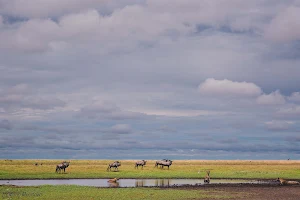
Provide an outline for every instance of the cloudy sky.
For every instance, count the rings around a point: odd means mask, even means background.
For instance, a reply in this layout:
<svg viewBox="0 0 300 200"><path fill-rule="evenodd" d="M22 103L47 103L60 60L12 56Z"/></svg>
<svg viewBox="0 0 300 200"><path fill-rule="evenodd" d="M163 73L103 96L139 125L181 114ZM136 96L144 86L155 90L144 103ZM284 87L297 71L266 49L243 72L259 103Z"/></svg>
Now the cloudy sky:
<svg viewBox="0 0 300 200"><path fill-rule="evenodd" d="M25 158L92 159L287 159L300 159L300 0L162 0L0 0L0 158L21 159Z"/></svg>

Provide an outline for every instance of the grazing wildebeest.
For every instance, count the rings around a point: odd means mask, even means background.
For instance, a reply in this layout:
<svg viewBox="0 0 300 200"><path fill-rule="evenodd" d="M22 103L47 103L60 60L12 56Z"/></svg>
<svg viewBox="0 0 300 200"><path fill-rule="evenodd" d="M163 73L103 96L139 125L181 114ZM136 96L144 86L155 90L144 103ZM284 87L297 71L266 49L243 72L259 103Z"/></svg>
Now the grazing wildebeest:
<svg viewBox="0 0 300 200"><path fill-rule="evenodd" d="M116 161L108 165L107 171L110 170L111 172L111 168L114 167L116 171L117 169L118 171L118 167L122 165L121 164L119 161Z"/></svg>
<svg viewBox="0 0 300 200"><path fill-rule="evenodd" d="M167 159L163 159L159 161L156 161L155 167L159 167L157 166L160 165L160 168L162 168L162 164L161 166L159 163L163 162L167 162L169 160Z"/></svg>
<svg viewBox="0 0 300 200"><path fill-rule="evenodd" d="M38 163L35 163L35 166L38 166Z"/></svg>
<svg viewBox="0 0 300 200"><path fill-rule="evenodd" d="M143 166L147 164L145 163L148 161L144 160L140 160L142 161L137 161L135 164L135 168L138 168L138 166L142 166L142 170L143 168Z"/></svg>
<svg viewBox="0 0 300 200"><path fill-rule="evenodd" d="M169 167L168 168L169 170L169 168L172 164L172 160L164 159L165 160L157 161L156 162L155 167L158 167L159 164L162 168L165 166Z"/></svg>
<svg viewBox="0 0 300 200"><path fill-rule="evenodd" d="M204 183L210 183L210 171L207 171L207 173L205 177L204 178Z"/></svg>
<svg viewBox="0 0 300 200"><path fill-rule="evenodd" d="M56 166L56 173L61 172L59 171L64 170L64 174L65 173L65 169L68 167L70 162L67 162L65 161L60 164Z"/></svg>
<svg viewBox="0 0 300 200"><path fill-rule="evenodd" d="M276 180L281 183L279 184L282 185L296 185L300 184L298 181L289 181L279 178Z"/></svg>

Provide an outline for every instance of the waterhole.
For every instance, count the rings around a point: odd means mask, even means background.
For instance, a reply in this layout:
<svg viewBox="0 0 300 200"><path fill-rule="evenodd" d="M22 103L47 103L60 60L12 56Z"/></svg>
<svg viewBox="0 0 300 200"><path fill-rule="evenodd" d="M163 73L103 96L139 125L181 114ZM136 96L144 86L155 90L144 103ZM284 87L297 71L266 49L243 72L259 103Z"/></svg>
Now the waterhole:
<svg viewBox="0 0 300 200"><path fill-rule="evenodd" d="M0 180L0 185L5 185L28 186L52 185L77 185L84 186L107 187L163 187L176 186L189 185L191 186L196 185L200 185L204 184L203 179L120 179L115 183L109 183L107 179L45 179L43 180ZM256 180L232 179L211 179L210 184L237 184L241 183L260 184L266 184L271 182L269 181Z"/></svg>

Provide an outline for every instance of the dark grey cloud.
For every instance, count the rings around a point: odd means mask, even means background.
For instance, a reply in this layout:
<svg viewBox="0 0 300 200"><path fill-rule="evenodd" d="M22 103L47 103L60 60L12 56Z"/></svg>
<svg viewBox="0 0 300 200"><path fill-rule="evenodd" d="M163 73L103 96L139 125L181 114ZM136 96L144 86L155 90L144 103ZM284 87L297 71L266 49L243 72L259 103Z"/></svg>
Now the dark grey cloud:
<svg viewBox="0 0 300 200"><path fill-rule="evenodd" d="M65 102L59 99L55 98L51 99L47 98L40 98L36 97L38 98L26 99L26 100L22 105L25 107L27 107L35 109L49 109L57 107L63 107L67 104Z"/></svg>
<svg viewBox="0 0 300 200"><path fill-rule="evenodd" d="M300 141L300 136L296 135L298 136L290 136L285 138L286 141L293 143L296 143L294 142L299 143Z"/></svg>
<svg viewBox="0 0 300 200"><path fill-rule="evenodd" d="M4 120L0 120L0 129L2 129L11 130L13 127L12 123L9 121L5 119Z"/></svg>
<svg viewBox="0 0 300 200"><path fill-rule="evenodd" d="M81 3L75 0L63 0L59 1L55 0L49 0L42 2L34 0L29 0L26 2L28 6L24 6L22 0L13 0L9 1L1 0L0 3L0 13L4 13L2 14L13 17L38 18L56 18L56 17L92 8L98 8L102 12L108 14L112 12L115 9L121 8L127 5L136 4L141 4L145 1L129 0L120 1L112 0L109 1L105 0L87 0Z"/></svg>
<svg viewBox="0 0 300 200"><path fill-rule="evenodd" d="M278 109L278 111L276 113L276 117L286 119L300 119L300 106L296 105L289 105L289 106Z"/></svg>
<svg viewBox="0 0 300 200"><path fill-rule="evenodd" d="M50 97L46 97L42 95L36 95L32 89L26 84L18 84L14 86L7 88L2 91L0 91L0 106L5 107L11 109L25 108L38 109L44 110L51 109L57 107L63 107L67 104L65 102L57 98Z"/></svg>
<svg viewBox="0 0 300 200"><path fill-rule="evenodd" d="M16 130L23 131L32 131L37 132L37 134L41 132L45 133L47 133L43 136L49 139L59 139L60 135L62 136L66 136L66 137L70 135L76 136L80 136L82 134L89 134L91 137L96 136L101 136L97 138L100 138L105 137L112 134L116 135L120 134L124 135L125 134L129 134L134 132L134 129L128 124L115 124L115 125L107 127L99 126L101 127L93 128L89 127L81 128L76 128L59 126L51 127L40 126L32 125L27 125L16 128Z"/></svg>
<svg viewBox="0 0 300 200"><path fill-rule="evenodd" d="M36 151L48 152L55 156L55 151L62 153L68 152L71 154L76 154L84 151L87 154L99 151L102 151L101 155L98 154L95 158L102 158L108 155L113 155L113 152L121 156L123 151L125 151L130 155L134 153L138 156L142 157L146 155L150 156L152 159L160 155L172 155L173 158L181 159L192 156L200 159L199 155L208 159L217 154L229 153L234 157L238 157L246 153L247 154L273 154L277 151L279 157L284 158L279 154L299 154L299 145L285 145L275 142L262 141L256 144L255 143L251 144L247 141L233 139L229 141L229 139L218 141L205 140L191 141L187 142L186 138L181 141L170 141L166 139L154 142L152 141L143 141L131 139L126 139L115 141L114 139L110 140L87 140L88 136L72 135L65 137L62 134L58 139L41 136L31 135L33 136L24 136L14 137L10 136L2 137L0 142L1 146L0 151L3 152L12 149L24 149L25 152ZM157 154L157 152L164 152L164 154ZM287 142L292 138L287 138ZM85 159L87 157L82 155ZM274 147L276 144L276 150Z"/></svg>
<svg viewBox="0 0 300 200"><path fill-rule="evenodd" d="M283 121L277 120L272 120L274 121L265 122L265 125L268 130L275 131L283 131L291 129L292 125L293 127L294 122L292 121L287 121L281 120Z"/></svg>
<svg viewBox="0 0 300 200"><path fill-rule="evenodd" d="M176 132L178 131L174 128L164 125L163 125L161 126L157 129L157 130L164 133L168 133L169 131L169 133Z"/></svg>
<svg viewBox="0 0 300 200"><path fill-rule="evenodd" d="M77 116L84 117L92 119L108 119L115 120L134 119L139 119L144 118L147 116L145 114L137 112L127 111L120 108L114 104L109 102L96 102L94 103L86 106L80 109L79 113L77 113Z"/></svg>
<svg viewBox="0 0 300 200"><path fill-rule="evenodd" d="M131 125L125 124L118 124L113 126L112 126L109 131L113 133L122 134L127 134L132 132L132 130L130 126Z"/></svg>

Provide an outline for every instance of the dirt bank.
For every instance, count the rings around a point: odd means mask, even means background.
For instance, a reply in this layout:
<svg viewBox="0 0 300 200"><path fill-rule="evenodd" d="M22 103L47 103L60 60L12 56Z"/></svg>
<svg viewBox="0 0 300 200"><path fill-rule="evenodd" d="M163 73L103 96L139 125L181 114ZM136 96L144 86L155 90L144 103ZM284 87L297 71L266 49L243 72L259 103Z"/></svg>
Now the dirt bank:
<svg viewBox="0 0 300 200"><path fill-rule="evenodd" d="M202 190L212 194L231 197L230 199L239 200L300 200L300 185L286 186L282 186L273 184L265 185L249 184L235 185L230 184L226 185L210 185L194 187L183 187L180 189L187 190ZM205 200L214 200L208 198Z"/></svg>

